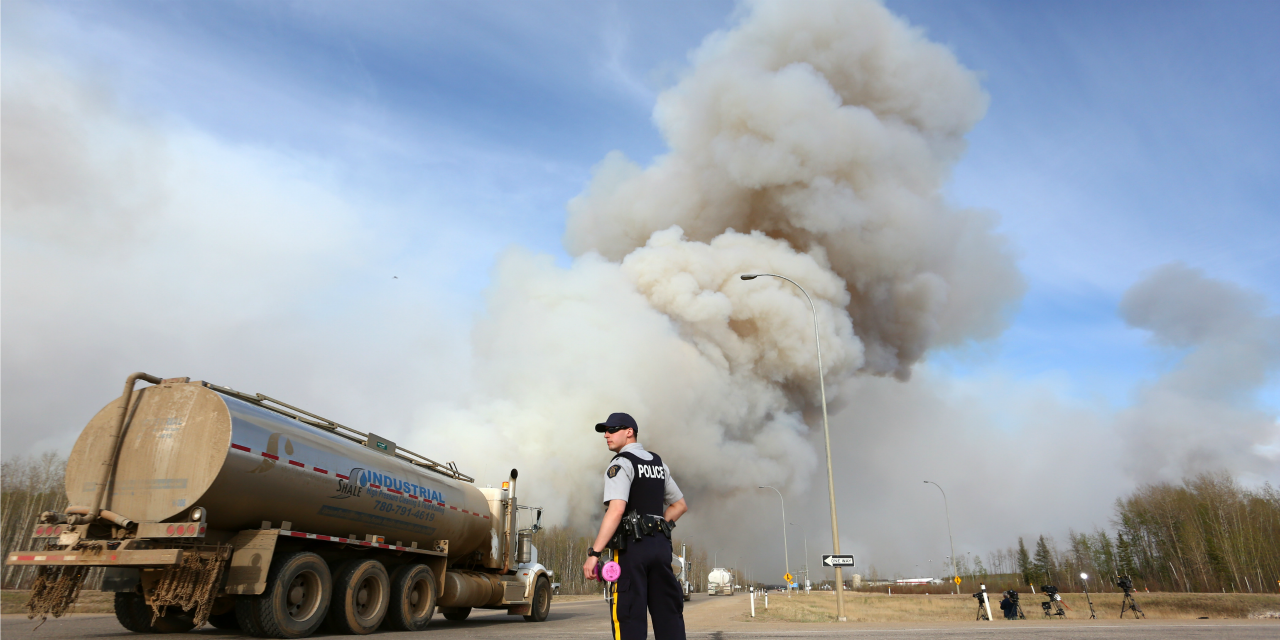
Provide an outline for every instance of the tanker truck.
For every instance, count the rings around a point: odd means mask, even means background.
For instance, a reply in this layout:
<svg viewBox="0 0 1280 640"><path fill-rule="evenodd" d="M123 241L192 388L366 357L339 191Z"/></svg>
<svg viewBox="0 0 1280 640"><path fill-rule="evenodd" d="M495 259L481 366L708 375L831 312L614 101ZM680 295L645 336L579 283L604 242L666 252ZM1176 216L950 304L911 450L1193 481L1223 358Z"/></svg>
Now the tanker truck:
<svg viewBox="0 0 1280 640"><path fill-rule="evenodd" d="M114 593L116 619L128 630L145 633L182 632L208 623L258 637L297 638L309 636L324 623L329 633L366 634L381 628L411 631L425 629L437 611L453 622L464 620L474 608L499 609L534 622L548 618L553 574L537 561L531 535L540 528L541 510L517 504L517 469L496 487L480 488L452 462L440 463L400 447L385 437L358 431L264 395L244 393L207 382L136 374L128 377L123 394L92 418L72 448L66 472L67 509L41 514L33 529L38 548L9 554L6 564L39 566L28 609L34 615L60 615L74 601L89 567L104 567L103 590ZM140 379L152 385L135 389Z"/></svg>
<svg viewBox="0 0 1280 640"><path fill-rule="evenodd" d="M734 583L732 571L722 568L715 568L708 576L708 595L726 595L730 596L734 595Z"/></svg>

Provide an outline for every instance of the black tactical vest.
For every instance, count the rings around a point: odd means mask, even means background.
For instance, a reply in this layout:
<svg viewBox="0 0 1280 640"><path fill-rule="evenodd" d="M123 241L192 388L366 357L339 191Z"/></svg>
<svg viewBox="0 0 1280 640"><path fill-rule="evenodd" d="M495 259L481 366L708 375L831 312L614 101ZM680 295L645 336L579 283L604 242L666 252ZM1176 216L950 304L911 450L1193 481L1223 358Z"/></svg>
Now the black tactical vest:
<svg viewBox="0 0 1280 640"><path fill-rule="evenodd" d="M666 472L661 459L656 453L649 452L653 460L643 460L629 451L616 454L614 460L622 456L632 463L634 472L628 499L628 510L633 510L642 515L663 516L664 507Z"/></svg>

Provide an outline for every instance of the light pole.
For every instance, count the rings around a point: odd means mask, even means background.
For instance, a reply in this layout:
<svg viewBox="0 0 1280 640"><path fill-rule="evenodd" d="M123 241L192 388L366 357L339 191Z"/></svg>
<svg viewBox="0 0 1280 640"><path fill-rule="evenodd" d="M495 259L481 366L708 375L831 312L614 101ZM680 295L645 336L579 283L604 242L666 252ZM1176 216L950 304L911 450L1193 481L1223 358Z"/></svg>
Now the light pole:
<svg viewBox="0 0 1280 640"><path fill-rule="evenodd" d="M1090 609L1090 619L1096 619L1096 613L1087 588L1087 583L1088 577L1087 573L1082 572L1080 575L1084 585L1083 589Z"/></svg>
<svg viewBox="0 0 1280 640"><path fill-rule="evenodd" d="M802 568L805 578L805 589L806 595L808 595L809 575L808 561L809 557L807 553L807 528L802 528L802 530L805 542L805 548L804 563ZM798 526L793 523L788 523L792 526Z"/></svg>
<svg viewBox="0 0 1280 640"><path fill-rule="evenodd" d="M951 531L951 527L949 519L949 508L947 498L944 490L937 483L926 480L923 483L932 484L940 490L944 499L944 509L946 514L946 518L948 530L948 534L951 547L951 554L952 574L954 577L956 568L955 561L954 543ZM955 586L957 595L959 593L959 585L958 582Z"/></svg>
<svg viewBox="0 0 1280 640"><path fill-rule="evenodd" d="M760 486L759 489L772 489L779 495L782 506L782 516L784 540L784 562L787 576L791 575L789 568L789 555L787 546L786 529L787 521L785 515L785 500L780 492L775 487L769 486ZM787 594L790 598L791 584L791 580L787 579Z"/></svg>
<svg viewBox="0 0 1280 640"><path fill-rule="evenodd" d="M743 280L751 280L761 276L775 277L785 280L800 289L810 304L814 322L815 344L819 377L828 475L830 509L834 555L840 555L840 545L838 531L838 524L831 457L831 449L822 362L816 311L816 307L807 292L797 283L782 275L762 273L764 274L746 274L739 276ZM837 619L842 622L847 621L844 608L842 570L840 566L835 566L836 588Z"/></svg>

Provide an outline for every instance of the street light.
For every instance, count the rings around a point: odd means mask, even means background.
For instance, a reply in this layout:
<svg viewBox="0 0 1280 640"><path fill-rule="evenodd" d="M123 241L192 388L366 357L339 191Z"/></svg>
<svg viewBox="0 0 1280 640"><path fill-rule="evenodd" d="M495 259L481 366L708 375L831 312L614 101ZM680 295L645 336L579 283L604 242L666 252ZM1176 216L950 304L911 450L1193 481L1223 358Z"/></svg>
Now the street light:
<svg viewBox="0 0 1280 640"><path fill-rule="evenodd" d="M747 281L763 276L779 278L785 280L800 289L810 304L813 316L815 339L823 416L824 437L826 446L826 457L828 473L829 495L834 554L840 556L840 545L838 531L838 524L831 457L831 449L822 362L816 311L816 307L808 294L799 284L784 276L773 274L764 273L760 274L746 274L739 276L742 280ZM842 622L847 621L844 607L842 569L838 564L835 568L836 588L837 619Z"/></svg>
<svg viewBox="0 0 1280 640"><path fill-rule="evenodd" d="M952 552L950 557L952 566L952 575L956 576L956 571L954 545L949 518L949 508L945 491L937 483L926 480L923 483L932 484L940 490L944 499L944 506L948 529L948 534ZM956 593L959 594L959 584L956 584Z"/></svg>
<svg viewBox="0 0 1280 640"><path fill-rule="evenodd" d="M784 540L784 561L786 569L786 574L790 577L789 564L789 558L787 545L786 532L785 500L780 492L775 487L769 486L760 486L759 489L773 489L779 496L782 503L782 516ZM788 597L790 597L791 585L791 580L787 579L787 591Z"/></svg>
<svg viewBox="0 0 1280 640"><path fill-rule="evenodd" d="M809 557L807 553L807 527L801 529L802 530L805 542L805 551L804 562L802 570L805 577L805 585L806 595L808 595L809 575L808 561ZM798 526L793 523L788 523L792 526Z"/></svg>

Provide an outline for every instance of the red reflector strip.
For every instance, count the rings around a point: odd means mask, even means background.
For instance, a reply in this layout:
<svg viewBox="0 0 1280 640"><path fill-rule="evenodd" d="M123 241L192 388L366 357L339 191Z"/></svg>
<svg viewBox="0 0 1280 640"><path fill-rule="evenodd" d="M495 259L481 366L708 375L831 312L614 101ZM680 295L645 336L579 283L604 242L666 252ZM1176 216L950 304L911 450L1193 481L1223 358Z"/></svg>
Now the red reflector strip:
<svg viewBox="0 0 1280 640"><path fill-rule="evenodd" d="M408 496L415 500L419 500L420 499L418 496L411 494Z"/></svg>
<svg viewBox="0 0 1280 640"><path fill-rule="evenodd" d="M402 491L396 490L391 488L387 488L386 490L391 493L399 495L404 495Z"/></svg>
<svg viewBox="0 0 1280 640"><path fill-rule="evenodd" d="M232 443L231 446L234 449L246 452L251 452L250 448L239 444Z"/></svg>
<svg viewBox="0 0 1280 640"><path fill-rule="evenodd" d="M460 511L465 514L470 514L471 512L467 510L464 509Z"/></svg>
<svg viewBox="0 0 1280 640"><path fill-rule="evenodd" d="M293 460L288 460L289 464L298 467L305 469L307 467L304 463Z"/></svg>
<svg viewBox="0 0 1280 640"><path fill-rule="evenodd" d="M334 474L337 478L345 480L349 480L349 477L345 475L336 473Z"/></svg>
<svg viewBox="0 0 1280 640"><path fill-rule="evenodd" d="M436 502L435 504L442 507L446 506L445 503L441 502Z"/></svg>
<svg viewBox="0 0 1280 640"><path fill-rule="evenodd" d="M293 537L307 537L307 534L304 532L292 531L288 534Z"/></svg>
<svg viewBox="0 0 1280 640"><path fill-rule="evenodd" d="M453 506L449 506L449 508L456 511L458 510L457 507Z"/></svg>
<svg viewBox="0 0 1280 640"><path fill-rule="evenodd" d="M269 459L278 461L280 457L266 452L261 452L261 456Z"/></svg>
<svg viewBox="0 0 1280 640"><path fill-rule="evenodd" d="M486 519L490 519L490 516L488 515L484 515L483 518Z"/></svg>
<svg viewBox="0 0 1280 640"><path fill-rule="evenodd" d="M326 474L326 476L329 472L327 470L316 467L313 467L313 471L314 471L321 474Z"/></svg>
<svg viewBox="0 0 1280 640"><path fill-rule="evenodd" d="M375 489L380 489L382 488L380 485L371 483L369 486L370 488Z"/></svg>

